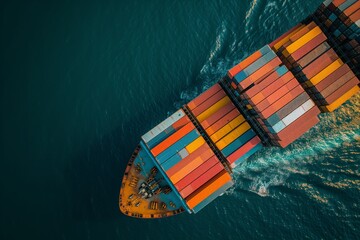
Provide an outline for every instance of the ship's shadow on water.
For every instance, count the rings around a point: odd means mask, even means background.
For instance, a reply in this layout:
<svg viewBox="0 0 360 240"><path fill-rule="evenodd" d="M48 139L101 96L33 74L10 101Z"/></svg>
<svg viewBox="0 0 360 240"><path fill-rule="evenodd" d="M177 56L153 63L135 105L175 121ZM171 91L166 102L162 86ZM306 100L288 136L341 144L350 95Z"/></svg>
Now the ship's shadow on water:
<svg viewBox="0 0 360 240"><path fill-rule="evenodd" d="M70 209L72 219L81 221L84 220L112 219L117 218L121 215L118 208L118 196L123 174L127 163L138 142L141 135L136 128L132 128L134 122L127 122L122 124L129 127L125 129L119 127L115 129L109 134L98 138L81 152L77 153L71 160L66 169L66 179L68 188Z"/></svg>

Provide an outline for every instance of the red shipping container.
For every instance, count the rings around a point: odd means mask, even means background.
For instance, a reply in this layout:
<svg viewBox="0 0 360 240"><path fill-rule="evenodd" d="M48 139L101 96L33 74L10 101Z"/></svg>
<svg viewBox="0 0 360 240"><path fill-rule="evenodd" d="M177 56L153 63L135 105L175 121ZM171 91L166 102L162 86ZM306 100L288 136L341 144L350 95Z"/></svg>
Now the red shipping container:
<svg viewBox="0 0 360 240"><path fill-rule="evenodd" d="M329 50L314 61L307 66L307 67L302 70L308 79L310 79L313 77L322 70L333 62L339 58L333 49L331 49Z"/></svg>
<svg viewBox="0 0 360 240"><path fill-rule="evenodd" d="M237 160L254 147L261 142L260 138L256 136L253 138L245 144L230 155L227 158L228 162L231 164Z"/></svg>
<svg viewBox="0 0 360 240"><path fill-rule="evenodd" d="M304 68L308 66L309 64L325 54L331 47L330 46L327 42L323 42L323 43L316 47L300 59L296 61L293 65L295 66L293 67L299 67Z"/></svg>
<svg viewBox="0 0 360 240"><path fill-rule="evenodd" d="M299 84L296 78L291 79L288 83L281 87L277 90L268 96L268 97L258 104L257 104L255 109L258 111L262 111L279 99L287 93L297 86L299 86Z"/></svg>
<svg viewBox="0 0 360 240"><path fill-rule="evenodd" d="M198 189L211 179L218 173L222 171L224 169L223 165L219 162L205 173L200 176L179 192L182 197L185 198Z"/></svg>
<svg viewBox="0 0 360 240"><path fill-rule="evenodd" d="M210 148L207 144L204 144L201 146L192 153L183 159L172 167L166 172L169 177L170 177L194 160L196 158L204 154L207 156L209 156L208 158L212 157L214 154Z"/></svg>
<svg viewBox="0 0 360 240"><path fill-rule="evenodd" d="M322 33L321 33L318 35L303 46L290 55L293 60L293 61L297 61L303 57L308 53L310 52L315 48L327 40L327 37Z"/></svg>
<svg viewBox="0 0 360 240"><path fill-rule="evenodd" d="M323 43L316 47L303 57L296 62L296 66L301 66L299 67L304 68L323 54L330 49L330 45L326 42L323 42Z"/></svg>
<svg viewBox="0 0 360 240"><path fill-rule="evenodd" d="M330 85L328 86L320 92L323 97L325 98L327 97L339 88L350 80L354 77L355 77L354 73L352 71L348 71L348 72L336 80Z"/></svg>
<svg viewBox="0 0 360 240"><path fill-rule="evenodd" d="M277 143L280 147L284 148L296 140L309 130L312 127L318 123L319 121L318 117L313 117L311 118L306 120L299 126L295 126L292 128L293 130L290 135L286 138L282 140L277 142Z"/></svg>
<svg viewBox="0 0 360 240"><path fill-rule="evenodd" d="M327 104L331 104L332 103L336 100L342 96L348 91L352 88L357 85L359 80L354 76L350 81L348 81L337 89L334 92L329 95L324 99Z"/></svg>
<svg viewBox="0 0 360 240"><path fill-rule="evenodd" d="M220 85L219 84L215 84L215 85L211 87L200 95L188 103L187 105L190 110L194 109L197 106L213 95L217 92L221 90L222 89Z"/></svg>
<svg viewBox="0 0 360 240"><path fill-rule="evenodd" d="M210 136L211 135L227 124L236 117L241 115L239 111L236 108L234 109L223 117L209 127L205 129L206 133Z"/></svg>
<svg viewBox="0 0 360 240"><path fill-rule="evenodd" d="M350 71L350 69L347 64L344 64L328 76L323 80L319 82L319 83L315 85L316 90L320 92L322 91L340 78L346 74Z"/></svg>
<svg viewBox="0 0 360 240"><path fill-rule="evenodd" d="M303 92L292 100L293 101L288 102L285 106L280 109L275 113L278 118L281 119L285 118L288 115L299 107L304 103L310 99L310 96L305 92Z"/></svg>
<svg viewBox="0 0 360 240"><path fill-rule="evenodd" d="M290 71L289 74L286 74L276 80L271 84L265 88L260 92L256 95L250 98L249 97L249 102L251 102L255 105L259 103L264 99L274 92L282 86L294 78L294 77Z"/></svg>
<svg viewBox="0 0 360 240"><path fill-rule="evenodd" d="M282 130L278 133L273 135L276 139L283 140L289 137L295 129L299 127L305 122L309 119L316 117L320 112L319 108L316 106L315 106L308 111L298 118L288 126Z"/></svg>
<svg viewBox="0 0 360 240"><path fill-rule="evenodd" d="M272 73L267 77L260 82L256 83L253 87L248 90L244 92L244 95L248 98L249 98L255 95L263 89L272 83L277 79L279 78L279 76L277 72L275 71ZM286 74L290 74L289 72Z"/></svg>
<svg viewBox="0 0 360 240"><path fill-rule="evenodd" d="M261 67L252 74L242 81L240 83L238 87L243 90L250 86L250 85L258 80L263 76L274 69L276 67L283 63L281 61L278 57L275 57L275 58Z"/></svg>
<svg viewBox="0 0 360 240"><path fill-rule="evenodd" d="M293 89L288 93L271 105L263 111L258 113L264 119L266 119L279 110L295 98L302 93L305 92L303 88L299 85Z"/></svg>
<svg viewBox="0 0 360 240"><path fill-rule="evenodd" d="M217 102L227 94L222 90L221 90L219 91L210 97L202 103L198 105L195 109L192 110L192 113L196 116L200 115L202 112L206 110L211 106Z"/></svg>
<svg viewBox="0 0 360 240"><path fill-rule="evenodd" d="M230 102L228 103L217 111L217 112L213 114L209 117L200 123L204 129L208 128L209 126L213 124L221 118L226 114L233 110L235 107L232 102Z"/></svg>
<svg viewBox="0 0 360 240"><path fill-rule="evenodd" d="M175 187L180 191L204 173L219 162L218 158L214 155L202 164L187 175L182 179L175 184Z"/></svg>
<svg viewBox="0 0 360 240"><path fill-rule="evenodd" d="M231 82L231 85L234 90L235 88L236 90L237 86L235 82Z"/></svg>
<svg viewBox="0 0 360 240"><path fill-rule="evenodd" d="M183 117L174 123L173 122L172 127L176 130L177 130L184 126L189 122L190 122L190 119L186 116Z"/></svg>

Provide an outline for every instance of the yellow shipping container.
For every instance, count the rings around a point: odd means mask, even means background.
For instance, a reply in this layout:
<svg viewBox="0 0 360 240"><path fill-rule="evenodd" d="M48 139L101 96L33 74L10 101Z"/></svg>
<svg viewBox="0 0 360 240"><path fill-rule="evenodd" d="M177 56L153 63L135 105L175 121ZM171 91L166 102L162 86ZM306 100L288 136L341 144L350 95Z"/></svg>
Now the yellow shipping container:
<svg viewBox="0 0 360 240"><path fill-rule="evenodd" d="M322 32L320 28L318 26L316 27L310 31L293 43L287 47L286 48L283 52L283 55L286 57L293 53L301 47L307 43L318 35Z"/></svg>
<svg viewBox="0 0 360 240"><path fill-rule="evenodd" d="M219 141L215 144L218 148L220 150L224 149L227 146L243 134L248 130L250 129L250 125L246 122L245 122L239 126L234 130Z"/></svg>
<svg viewBox="0 0 360 240"><path fill-rule="evenodd" d="M320 82L332 73L337 69L343 65L343 63L341 59L338 59L332 63L321 71L319 73L309 80L309 83L307 80L307 85L314 86Z"/></svg>
<svg viewBox="0 0 360 240"><path fill-rule="evenodd" d="M320 108L322 112L332 112L340 106L354 95L359 91L359 87L356 85L342 96L336 100L331 104L330 105L322 106Z"/></svg>
<svg viewBox="0 0 360 240"><path fill-rule="evenodd" d="M292 36L305 27L307 25L300 25L299 27L295 29L288 35L280 41L273 46L273 48L277 51L287 42L288 42L291 36Z"/></svg>
<svg viewBox="0 0 360 240"><path fill-rule="evenodd" d="M191 154L193 152L205 143L204 137L200 136L188 145L185 147L189 154Z"/></svg>
<svg viewBox="0 0 360 240"><path fill-rule="evenodd" d="M241 124L241 123L245 121L244 117L241 115L240 115L221 128L213 134L210 137L212 141L216 143L218 141L223 137L230 132L235 128Z"/></svg>
<svg viewBox="0 0 360 240"><path fill-rule="evenodd" d="M201 122L203 121L219 110L220 108L224 106L230 101L229 97L226 96L220 100L203 112L199 115L197 117L198 121Z"/></svg>

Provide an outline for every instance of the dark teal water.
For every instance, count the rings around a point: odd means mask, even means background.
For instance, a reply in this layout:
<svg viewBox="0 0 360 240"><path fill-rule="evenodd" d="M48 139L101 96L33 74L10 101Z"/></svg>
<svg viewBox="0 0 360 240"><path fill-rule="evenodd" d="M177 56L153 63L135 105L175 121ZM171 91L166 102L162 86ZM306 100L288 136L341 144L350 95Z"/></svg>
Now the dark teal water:
<svg viewBox="0 0 360 240"><path fill-rule="evenodd" d="M0 95L1 99L0 192L0 239L284 239L360 239L360 137L359 94L334 113L321 116L321 123L287 149L264 149L235 170L236 186L196 215L183 214L172 218L156 220L138 220L123 216L118 209L118 193L125 166L141 135L177 109L217 81L230 68L242 59L277 37L315 10L321 1L281 0L269 0L147 1L138 0L77 2L65 0L59 2L35 1L0 3L1 38Z"/></svg>

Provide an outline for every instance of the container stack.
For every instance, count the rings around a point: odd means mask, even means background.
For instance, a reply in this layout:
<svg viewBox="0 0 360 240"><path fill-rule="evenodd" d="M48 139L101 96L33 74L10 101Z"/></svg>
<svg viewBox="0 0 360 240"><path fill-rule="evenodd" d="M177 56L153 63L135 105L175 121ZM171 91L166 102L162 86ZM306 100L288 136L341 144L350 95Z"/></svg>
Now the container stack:
<svg viewBox="0 0 360 240"><path fill-rule="evenodd" d="M340 57L331 46L326 35L322 31L320 27L315 22L311 22L307 25L303 24L293 30L273 44L274 49L286 65L294 74L303 87L315 102L322 112L329 112L333 111L346 101L352 96L357 93L359 89L358 84L360 82L348 65Z"/></svg>
<svg viewBox="0 0 360 240"><path fill-rule="evenodd" d="M319 121L317 117L318 113L320 112L293 74L287 68L269 45L267 45L250 56L228 71L229 82L241 100L247 104L250 111L262 128L271 139L273 144L278 146L285 147L302 135Z"/></svg>
<svg viewBox="0 0 360 240"><path fill-rule="evenodd" d="M150 150L155 159L167 180L172 187L185 201L187 205L193 212L197 212L218 196L228 189L233 184L231 177L222 164L191 121L184 111L180 109L141 138Z"/></svg>
<svg viewBox="0 0 360 240"><path fill-rule="evenodd" d="M261 140L256 134L245 119L245 118L234 105L219 84L215 84L215 85L195 99L187 104L188 108L196 118L204 130L211 140L224 156L231 167L234 168L251 155L262 148Z"/></svg>
<svg viewBox="0 0 360 240"><path fill-rule="evenodd" d="M360 41L360 2L357 0L337 0L331 1L327 0L319 7L313 16L313 19L317 21L320 26L332 41L335 48L339 49L341 53L344 53L349 65L359 78L360 66L360 49L359 45Z"/></svg>

